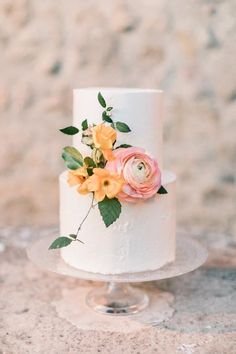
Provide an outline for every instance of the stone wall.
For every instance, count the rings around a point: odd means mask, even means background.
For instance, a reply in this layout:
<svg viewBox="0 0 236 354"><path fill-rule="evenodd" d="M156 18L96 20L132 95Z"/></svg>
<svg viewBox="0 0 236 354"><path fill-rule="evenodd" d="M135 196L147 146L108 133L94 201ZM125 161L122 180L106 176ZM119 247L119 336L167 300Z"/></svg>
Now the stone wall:
<svg viewBox="0 0 236 354"><path fill-rule="evenodd" d="M0 114L1 124L0 169L1 174L0 185L0 224L56 224L58 220L58 190L57 177L63 166L59 156L62 146L70 141L57 130L72 122L72 88L87 86L130 86L162 88L166 93L166 111L164 135L165 147L165 165L179 174L178 191L178 213L179 225L203 227L214 230L223 230L229 233L236 231L235 207L236 203L236 67L235 63L236 43L236 4L234 0L174 0L170 1L162 0L108 1L84 0L0 0Z"/></svg>

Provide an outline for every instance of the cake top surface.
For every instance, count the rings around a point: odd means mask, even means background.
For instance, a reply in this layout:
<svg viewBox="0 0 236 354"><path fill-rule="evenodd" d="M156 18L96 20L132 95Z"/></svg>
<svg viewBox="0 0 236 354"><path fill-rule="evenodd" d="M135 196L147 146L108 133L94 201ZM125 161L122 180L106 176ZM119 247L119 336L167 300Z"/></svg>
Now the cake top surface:
<svg viewBox="0 0 236 354"><path fill-rule="evenodd" d="M72 91L89 91L94 92L96 93L100 91L103 92L111 91L114 93L120 94L121 93L143 93L141 94L148 93L163 93L163 91L158 89L139 88L118 87L117 87L87 87L83 88L76 88Z"/></svg>

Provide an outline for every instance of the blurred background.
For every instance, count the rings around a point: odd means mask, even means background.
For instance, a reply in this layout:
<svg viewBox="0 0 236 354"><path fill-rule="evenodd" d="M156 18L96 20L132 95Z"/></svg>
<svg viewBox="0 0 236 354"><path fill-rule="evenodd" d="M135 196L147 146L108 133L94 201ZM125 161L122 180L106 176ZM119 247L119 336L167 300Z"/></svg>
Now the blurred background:
<svg viewBox="0 0 236 354"><path fill-rule="evenodd" d="M236 2L232 0L174 0L170 1L162 0L109 1L83 0L0 0L0 111L1 131L0 154L0 226L33 225L37 226L58 225L58 176L64 167L60 158L61 148L71 140L57 130L72 123L72 89L87 86L117 86L155 88L164 89L166 98L164 137L164 153L165 167L178 173L178 227L199 228L212 232L225 232L232 235L236 233L236 56Z"/></svg>

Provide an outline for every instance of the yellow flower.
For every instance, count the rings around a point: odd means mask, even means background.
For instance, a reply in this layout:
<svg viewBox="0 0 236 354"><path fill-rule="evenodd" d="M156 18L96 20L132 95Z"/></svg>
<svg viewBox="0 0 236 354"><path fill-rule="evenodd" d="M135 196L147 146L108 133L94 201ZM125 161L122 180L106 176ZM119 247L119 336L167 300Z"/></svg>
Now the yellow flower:
<svg viewBox="0 0 236 354"><path fill-rule="evenodd" d="M112 148L117 136L117 135L116 131L112 127L101 124L96 126L93 129L93 141L96 148L101 149L106 160L112 160L113 158Z"/></svg>
<svg viewBox="0 0 236 354"><path fill-rule="evenodd" d="M95 199L99 202L103 200L106 196L110 199L114 198L121 190L124 183L124 181L120 176L116 175L112 175L108 170L100 168L94 168L93 170L94 174L91 176L82 184L77 189L80 194L87 194L91 192L94 192Z"/></svg>
<svg viewBox="0 0 236 354"><path fill-rule="evenodd" d="M86 166L83 166L78 169L74 170L70 170L68 173L68 177L67 181L70 187L71 186L75 186L75 185L83 183L88 176Z"/></svg>

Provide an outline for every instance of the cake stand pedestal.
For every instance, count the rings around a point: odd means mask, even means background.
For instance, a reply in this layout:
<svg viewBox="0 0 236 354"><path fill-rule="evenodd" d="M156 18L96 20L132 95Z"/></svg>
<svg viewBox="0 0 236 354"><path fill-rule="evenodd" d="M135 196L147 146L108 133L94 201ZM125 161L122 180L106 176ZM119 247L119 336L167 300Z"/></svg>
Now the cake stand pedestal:
<svg viewBox="0 0 236 354"><path fill-rule="evenodd" d="M139 289L133 287L128 283L122 283L110 282L99 288L95 288L88 293L86 300L87 304L96 311L101 312L106 314L121 315L133 314L138 312L144 309L148 305L149 301L147 294L143 291Z"/></svg>
<svg viewBox="0 0 236 354"><path fill-rule="evenodd" d="M191 272L201 266L207 260L207 250L195 240L185 237L178 237L176 245L176 257L175 261L164 266L156 270L143 272L118 274L103 274L88 272L74 268L67 264L60 256L60 250L48 250L48 247L57 236L52 234L34 241L28 248L27 253L30 260L36 265L46 270L68 276L89 280L105 282L105 286L95 288L88 293L86 300L87 304L96 311L106 314L117 315L128 315L136 313L144 309L149 304L149 298L145 291L132 286L128 283L145 282L170 278Z"/></svg>

